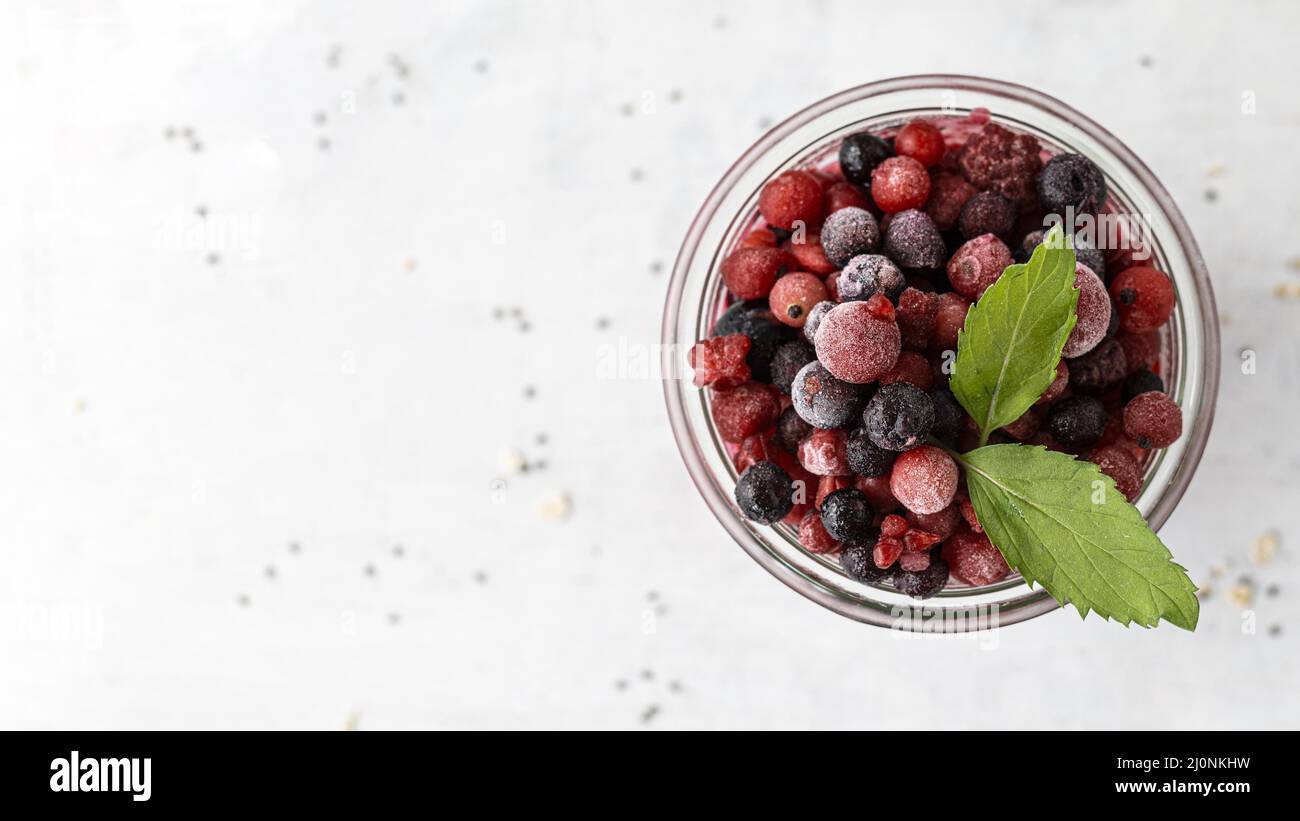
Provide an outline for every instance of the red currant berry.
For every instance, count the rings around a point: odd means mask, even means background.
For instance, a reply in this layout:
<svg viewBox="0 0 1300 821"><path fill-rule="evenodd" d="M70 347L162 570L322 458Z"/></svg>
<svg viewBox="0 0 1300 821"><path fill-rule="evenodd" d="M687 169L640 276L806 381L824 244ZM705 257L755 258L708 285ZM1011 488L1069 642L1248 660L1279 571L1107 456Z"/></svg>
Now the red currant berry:
<svg viewBox="0 0 1300 821"><path fill-rule="evenodd" d="M924 165L911 157L897 156L886 159L872 171L871 194L877 206L885 213L890 214L923 207L930 192L930 179Z"/></svg>
<svg viewBox="0 0 1300 821"><path fill-rule="evenodd" d="M793 230L798 222L808 229L818 227L824 214L824 193L821 181L810 172L799 170L792 170L784 173L767 183L761 191L759 199L759 211L770 226L785 230Z"/></svg>
<svg viewBox="0 0 1300 821"><path fill-rule="evenodd" d="M886 385L898 382L907 382L924 391L928 391L932 387L934 377L930 362L921 354L911 351L902 351L892 369L879 378L880 385Z"/></svg>
<svg viewBox="0 0 1300 821"><path fill-rule="evenodd" d="M1166 274L1154 268L1143 266L1135 266L1122 271L1111 282L1109 291L1119 313L1121 329L1127 332L1144 332L1157 330L1170 318L1175 304L1175 294L1172 282Z"/></svg>
<svg viewBox="0 0 1300 821"><path fill-rule="evenodd" d="M1142 467L1127 446L1116 444L1112 444L1095 449L1088 458L1105 474L1114 480L1117 489L1130 503L1135 500L1142 486Z"/></svg>
<svg viewBox="0 0 1300 821"><path fill-rule="evenodd" d="M1136 442L1139 447L1146 449L1166 447L1178 439L1182 432L1182 421L1181 410L1169 395L1158 391L1150 391L1135 397L1126 404L1123 410L1123 420L1124 432Z"/></svg>
<svg viewBox="0 0 1300 821"><path fill-rule="evenodd" d="M890 478L890 489L894 496L908 509L918 513L936 513L951 504L956 492L959 475L957 465L945 451L930 445L920 445L899 455L893 466Z"/></svg>
<svg viewBox="0 0 1300 821"><path fill-rule="evenodd" d="M923 120L916 120L903 127L895 137L895 150L898 155L910 157L916 160L926 167L936 165L943 157L946 148L942 132L931 122Z"/></svg>
<svg viewBox="0 0 1300 821"><path fill-rule="evenodd" d="M823 276L839 270L836 266L828 260L822 247L820 235L816 233L809 233L799 241L791 241L786 244L785 248L794 259L799 269Z"/></svg>
<svg viewBox="0 0 1300 821"><path fill-rule="evenodd" d="M721 275L728 290L740 299L747 300L767 297L779 277L792 267L794 260L785 252L777 248L742 246L727 256L721 266Z"/></svg>
<svg viewBox="0 0 1300 821"><path fill-rule="evenodd" d="M841 181L832 184L827 188L825 198L825 211L827 215L847 207L868 208L870 201L860 188L847 181Z"/></svg>
<svg viewBox="0 0 1300 821"><path fill-rule="evenodd" d="M972 586L984 586L1000 580L1009 574L1010 569L1001 553L990 541L986 535L969 531L960 531L949 538L943 549L943 557L948 562L951 574L961 581Z"/></svg>
<svg viewBox="0 0 1300 821"><path fill-rule="evenodd" d="M847 438L845 430L835 429L816 429L809 437L800 443L797 454L800 462L806 470L819 476L843 476L851 473L847 460L846 444Z"/></svg>
<svg viewBox="0 0 1300 821"><path fill-rule="evenodd" d="M826 287L821 279L811 273L803 272L795 272L786 275L777 280L770 294L769 303L773 316L782 323L791 327L800 328L804 326L808 313L814 305L827 300L828 296Z"/></svg>

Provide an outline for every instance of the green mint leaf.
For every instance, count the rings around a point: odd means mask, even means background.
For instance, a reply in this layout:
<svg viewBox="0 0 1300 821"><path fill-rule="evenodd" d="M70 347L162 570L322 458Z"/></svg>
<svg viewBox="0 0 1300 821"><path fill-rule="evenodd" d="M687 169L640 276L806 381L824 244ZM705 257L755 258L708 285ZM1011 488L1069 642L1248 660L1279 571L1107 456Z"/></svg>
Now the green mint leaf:
<svg viewBox="0 0 1300 821"><path fill-rule="evenodd" d="M965 468L969 493L981 526L1006 559L1029 583L1037 582L1062 604L1068 601L1085 617L1090 610L1118 622L1155 626L1161 618L1188 631L1195 629L1200 611L1195 585L1134 507L1116 489L1112 480L1094 465L1038 446L992 445L957 456Z"/></svg>
<svg viewBox="0 0 1300 821"><path fill-rule="evenodd" d="M958 349L950 387L956 398L978 424L983 445L993 431L1017 420L1042 394L1052 382L1063 346L1076 322L1075 255L1058 226L1051 230L1026 264L1009 266L970 310L958 338Z"/></svg>

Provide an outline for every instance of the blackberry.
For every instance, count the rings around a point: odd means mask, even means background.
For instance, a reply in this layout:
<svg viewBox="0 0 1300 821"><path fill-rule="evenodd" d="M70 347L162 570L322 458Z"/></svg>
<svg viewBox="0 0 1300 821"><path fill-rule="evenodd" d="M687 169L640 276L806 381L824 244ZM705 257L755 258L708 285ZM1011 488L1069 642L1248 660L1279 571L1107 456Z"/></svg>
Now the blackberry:
<svg viewBox="0 0 1300 821"><path fill-rule="evenodd" d="M837 279L840 302L865 301L876 293L882 293L892 302L896 304L900 294L907 286L905 277L895 264L888 257L877 254L864 254L853 257L844 267Z"/></svg>
<svg viewBox="0 0 1300 821"><path fill-rule="evenodd" d="M807 341L813 342L815 338L815 334L817 329L820 325L822 318L831 310L835 307L837 303L827 300L816 305L810 310L803 326L803 333Z"/></svg>
<svg viewBox="0 0 1300 821"><path fill-rule="evenodd" d="M1128 376L1124 383L1122 394L1123 401L1126 403L1138 395L1151 391L1164 392L1164 384L1162 378L1145 367Z"/></svg>
<svg viewBox="0 0 1300 821"><path fill-rule="evenodd" d="M927 569L920 571L908 571L900 570L895 574L894 583L899 591L914 598L921 599L932 597L939 592L946 586L949 575L949 568L947 562L941 558L932 560Z"/></svg>
<svg viewBox="0 0 1300 821"><path fill-rule="evenodd" d="M893 149L884 140L870 133L863 132L847 136L842 142L839 151L839 159L842 175L850 182L865 186L869 189L872 171L884 160L894 155Z"/></svg>
<svg viewBox="0 0 1300 821"><path fill-rule="evenodd" d="M1065 360L1069 371L1069 385L1079 392L1090 394L1100 394L1123 380L1127 372L1127 359L1122 345L1116 338L1104 338L1093 349L1082 355L1072 359Z"/></svg>
<svg viewBox="0 0 1300 821"><path fill-rule="evenodd" d="M772 524L779 521L789 514L793 506L793 483L785 471L772 462L760 461L747 468L739 477L735 490L736 501L744 517L761 524Z"/></svg>
<svg viewBox="0 0 1300 821"><path fill-rule="evenodd" d="M1100 400L1090 396L1076 395L1062 400L1051 407L1048 419L1049 432L1059 443L1067 448L1075 450L1090 446L1101 438L1107 423L1107 414Z"/></svg>
<svg viewBox="0 0 1300 821"><path fill-rule="evenodd" d="M935 414L935 420L930 432L932 436L942 443L953 448L957 447L959 437L962 429L965 413L956 400L951 391L945 388L934 388L927 393L934 404Z"/></svg>
<svg viewBox="0 0 1300 821"><path fill-rule="evenodd" d="M836 378L820 362L814 361L804 366L795 377L791 393L793 404L800 417L816 428L825 429L845 428L861 413L863 398L859 387Z"/></svg>
<svg viewBox="0 0 1300 821"><path fill-rule="evenodd" d="M957 155L957 164L968 181L981 190L996 190L1020 207L1030 205L1034 197L1035 180L1042 167L1041 147L1036 138L1027 134L1016 134L995 123L988 123L980 132L968 139Z"/></svg>
<svg viewBox="0 0 1300 821"><path fill-rule="evenodd" d="M865 428L858 428L849 434L846 444L847 461L854 473L868 477L879 477L888 475L896 457L897 452L881 448L872 442Z"/></svg>
<svg viewBox="0 0 1300 821"><path fill-rule="evenodd" d="M820 233L820 241L827 260L837 268L842 268L855 256L873 251L880 245L880 232L875 217L866 209L855 207L847 207L831 213L822 226Z"/></svg>
<svg viewBox="0 0 1300 821"><path fill-rule="evenodd" d="M790 394L793 381L799 370L816 358L815 348L808 342L800 338L780 344L771 358L770 371L772 384L785 394Z"/></svg>
<svg viewBox="0 0 1300 821"><path fill-rule="evenodd" d="M995 191L984 191L973 196L964 205L959 216L958 227L963 236L968 240L989 233L1005 238L1014 227L1017 216L1017 208L1008 198Z"/></svg>
<svg viewBox="0 0 1300 821"><path fill-rule="evenodd" d="M1073 246L1077 261L1090 269L1105 281L1106 277L1106 266L1104 254L1099 250L1081 234L1076 233L1073 239ZM1042 243L1046 230L1040 229L1028 233L1014 251L1013 255L1016 262L1023 264L1027 262L1036 248Z"/></svg>
<svg viewBox="0 0 1300 821"><path fill-rule="evenodd" d="M771 382L771 365L776 349L785 338L784 327L770 317L766 299L735 303L716 322L713 331L714 337L739 333L749 337L751 345L745 360L755 381Z"/></svg>
<svg viewBox="0 0 1300 821"><path fill-rule="evenodd" d="M835 491L826 496L822 503L820 512L823 526L832 537L840 541L865 539L870 533L874 512L867 498L859 489L849 487Z"/></svg>
<svg viewBox="0 0 1300 821"><path fill-rule="evenodd" d="M909 383L899 382L881 387L868 404L864 413L864 423L870 440L879 447L891 451L905 451L921 443L935 423L935 406L930 396Z"/></svg>
<svg viewBox="0 0 1300 821"><path fill-rule="evenodd" d="M792 406L786 408L778 421L775 436L776 443L787 451L793 454L797 451L799 444L811 434L814 428L799 416L796 409Z"/></svg>
<svg viewBox="0 0 1300 821"><path fill-rule="evenodd" d="M932 220L925 212L913 209L892 215L885 230L884 252L899 266L918 269L934 269L942 267L946 258L946 246L940 233Z"/></svg>
<svg viewBox="0 0 1300 821"><path fill-rule="evenodd" d="M1078 154L1060 154L1050 159L1039 173L1036 182L1036 189L1040 203L1047 212L1057 214L1064 218L1068 208L1078 215L1088 214L1095 215L1105 201L1107 194L1106 180L1100 170L1090 159Z"/></svg>
<svg viewBox="0 0 1300 821"><path fill-rule="evenodd" d="M874 533L865 539L843 543L840 558L841 566L849 577L862 583L878 583L892 581L897 571L893 567L883 569L876 566L873 559L873 551L878 533Z"/></svg>

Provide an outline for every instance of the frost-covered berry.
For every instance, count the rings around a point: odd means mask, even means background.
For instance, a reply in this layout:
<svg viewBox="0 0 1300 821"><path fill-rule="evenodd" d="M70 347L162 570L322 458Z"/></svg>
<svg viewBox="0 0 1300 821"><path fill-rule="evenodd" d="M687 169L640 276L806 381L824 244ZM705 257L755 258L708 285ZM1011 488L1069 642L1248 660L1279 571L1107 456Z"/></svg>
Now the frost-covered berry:
<svg viewBox="0 0 1300 821"><path fill-rule="evenodd" d="M1017 208L1009 199L995 191L984 191L973 196L964 204L957 223L961 234L968 239L990 233L1000 237L1006 237L1014 227L1017 215Z"/></svg>
<svg viewBox="0 0 1300 821"><path fill-rule="evenodd" d="M1110 283L1110 292L1120 316L1121 329L1128 332L1143 332L1157 330L1170 318L1175 304L1175 294L1171 280L1166 273L1147 266L1135 266L1120 272Z"/></svg>
<svg viewBox="0 0 1300 821"><path fill-rule="evenodd" d="M884 296L877 294L868 300L842 303L829 311L821 321L815 336L815 346L819 360L834 376L847 382L862 384L874 381L894 366L901 348L900 332L894 318L892 305Z"/></svg>
<svg viewBox="0 0 1300 821"><path fill-rule="evenodd" d="M963 520L958 506L955 502L939 512L928 514L922 514L907 510L906 518L910 524L923 531L936 535L940 541L949 538L958 528Z"/></svg>
<svg viewBox="0 0 1300 821"><path fill-rule="evenodd" d="M688 353L688 362L694 370L693 383L696 387L713 386L721 391L738 386L750 380L751 372L746 360L751 344L750 338L740 333L699 341Z"/></svg>
<svg viewBox="0 0 1300 821"><path fill-rule="evenodd" d="M957 465L949 455L941 449L930 445L920 445L899 455L891 471L890 488L892 493L904 507L917 513L937 513L952 503L956 493L959 476Z"/></svg>
<svg viewBox="0 0 1300 821"><path fill-rule="evenodd" d="M735 490L735 499L744 517L761 524L772 524L781 520L789 513L793 505L793 485L787 473L773 462L758 462L746 469L739 477Z"/></svg>
<svg viewBox="0 0 1300 821"><path fill-rule="evenodd" d="M884 160L894 155L893 149L881 138L866 132L861 132L844 138L839 149L839 162L841 171L847 181L861 185L870 185L873 170Z"/></svg>
<svg viewBox="0 0 1300 821"><path fill-rule="evenodd" d="M865 539L871 534L873 511L865 495L855 488L850 487L830 493L823 501L820 512L823 524L830 535L840 541Z"/></svg>
<svg viewBox="0 0 1300 821"><path fill-rule="evenodd" d="M713 333L714 337L742 334L750 339L750 346L746 360L755 381L766 382L771 380L770 366L776 349L784 339L782 327L771 318L766 302L755 302L737 303L729 308L715 323Z"/></svg>
<svg viewBox="0 0 1300 821"><path fill-rule="evenodd" d="M982 586L994 583L1006 577L1010 572L1010 568L1001 553L991 542L986 535L968 530L962 530L952 535L947 541L942 552L944 559L948 562L951 574L959 580L971 586Z"/></svg>
<svg viewBox="0 0 1300 821"><path fill-rule="evenodd" d="M842 268L855 256L872 252L878 248L881 240L879 227L874 216L864 208L848 207L833 212L823 224L820 235L820 242L827 260L836 268Z"/></svg>
<svg viewBox="0 0 1300 821"><path fill-rule="evenodd" d="M1133 502L1140 491L1142 483L1142 469L1127 446L1113 444L1097 448L1089 455L1088 460L1097 465L1100 470L1114 481L1117 489L1128 501Z"/></svg>
<svg viewBox="0 0 1300 821"><path fill-rule="evenodd" d="M825 200L827 214L832 214L841 209L850 207L865 208L870 204L870 199L859 187L848 181L840 181L832 184L826 189Z"/></svg>
<svg viewBox="0 0 1300 821"><path fill-rule="evenodd" d="M721 275L728 290L742 300L766 298L779 277L792 268L793 259L786 252L777 248L761 247L740 247L725 258L721 266Z"/></svg>
<svg viewBox="0 0 1300 821"><path fill-rule="evenodd" d="M958 292L946 292L938 295L936 313L930 348L941 351L948 350L953 351L957 350L958 333L964 326L965 320L972 303Z"/></svg>
<svg viewBox="0 0 1300 821"><path fill-rule="evenodd" d="M849 474L849 470L845 448L847 435L843 430L816 429L798 445L797 454L799 462L808 472L818 476L843 476Z"/></svg>
<svg viewBox="0 0 1300 821"><path fill-rule="evenodd" d="M1015 134L1000 125L991 122L967 141L958 154L957 163L966 179L981 190L994 190L1004 195L1019 207L1027 205L1035 196L1036 177L1042 167L1041 148L1036 138L1028 134Z"/></svg>
<svg viewBox="0 0 1300 821"><path fill-rule="evenodd" d="M823 281L814 274L800 271L787 274L778 279L770 293L769 302L773 316L780 322L791 327L800 328L804 326L809 311L817 304L827 300L827 291Z"/></svg>
<svg viewBox="0 0 1300 821"><path fill-rule="evenodd" d="M820 362L814 360L800 370L793 382L791 396L793 404L799 416L817 429L834 429L848 427L860 413L863 402L860 388L837 378Z"/></svg>
<svg viewBox="0 0 1300 821"><path fill-rule="evenodd" d="M793 229L796 223L802 223L807 228L816 227L822 219L824 204L824 192L822 183L810 172L799 170L786 171L766 184L760 193L759 210L766 222L771 226L788 231Z"/></svg>
<svg viewBox="0 0 1300 821"><path fill-rule="evenodd" d="M1140 394L1152 391L1164 392L1164 383L1160 376L1147 369L1143 368L1130 374L1125 380L1122 393L1122 399L1126 403Z"/></svg>
<svg viewBox="0 0 1300 821"><path fill-rule="evenodd" d="M905 381L882 386L868 403L864 415L864 425L872 442L881 448L893 451L906 451L922 442L933 426L935 419L934 402L928 394Z"/></svg>
<svg viewBox="0 0 1300 821"><path fill-rule="evenodd" d="M727 442L739 443L748 437L772 427L780 416L780 405L776 391L770 386L750 382L728 390L714 392L711 411L714 422L720 436Z"/></svg>
<svg viewBox="0 0 1300 821"><path fill-rule="evenodd" d="M843 302L867 300L876 293L884 294L892 302L896 302L900 294L906 287L906 279L896 265L887 256L876 254L863 254L854 257L847 262L837 279L839 300Z"/></svg>
<svg viewBox="0 0 1300 821"><path fill-rule="evenodd" d="M871 196L883 213L890 214L923 207L929 195L930 177L924 165L911 157L895 156L885 160L873 170L871 180Z"/></svg>
<svg viewBox="0 0 1300 821"><path fill-rule="evenodd" d="M907 350L920 351L926 350L933 332L938 309L938 298L936 294L909 287L899 295L896 312L896 321L899 326L902 347Z"/></svg>
<svg viewBox="0 0 1300 821"><path fill-rule="evenodd" d="M1136 396L1125 405L1123 411L1123 430L1143 449L1166 447L1178 439L1182 432L1182 411L1168 394L1156 390Z"/></svg>
<svg viewBox="0 0 1300 821"><path fill-rule="evenodd" d="M849 434L846 443L846 455L849 467L856 474L868 477L878 477L888 475L898 452L882 448L872 442L866 428L858 428Z"/></svg>
<svg viewBox="0 0 1300 821"><path fill-rule="evenodd" d="M929 390L932 386L934 378L934 373L930 363L924 356L913 351L904 351L899 354L898 359L893 367L879 379L881 385L888 385L898 382L905 382L925 391Z"/></svg>
<svg viewBox="0 0 1300 821"><path fill-rule="evenodd" d="M1066 360L1069 371L1069 383L1076 391L1097 395L1101 394L1124 379L1127 369L1123 346L1115 339L1109 338L1104 340L1089 352L1074 359Z"/></svg>
<svg viewBox="0 0 1300 821"><path fill-rule="evenodd" d="M935 269L942 267L946 256L946 246L940 233L932 220L925 212L917 210L904 210L891 216L885 230L884 251L898 265L906 268Z"/></svg>
<svg viewBox="0 0 1300 821"><path fill-rule="evenodd" d="M798 415L797 411L792 405L783 411L778 421L774 439L776 443L790 453L795 453L800 443L815 430L808 422Z"/></svg>
<svg viewBox="0 0 1300 821"><path fill-rule="evenodd" d="M1153 370L1159 361L1161 352L1161 338L1159 332L1155 331L1130 333L1121 331L1116 337L1123 347L1129 374L1144 368Z"/></svg>
<svg viewBox="0 0 1300 821"><path fill-rule="evenodd" d="M1076 395L1064 399L1051 406L1048 418L1048 428L1051 435L1061 444L1068 448L1076 450L1090 446L1099 440L1106 427L1107 415L1102 403L1094 397Z"/></svg>
<svg viewBox="0 0 1300 821"><path fill-rule="evenodd" d="M960 175L939 171L932 176L930 196L925 208L926 213L930 216L940 231L948 231L956 225L964 206L979 191Z"/></svg>
<svg viewBox="0 0 1300 821"><path fill-rule="evenodd" d="M941 591L946 586L949 576L949 566L943 559L933 560L925 570L917 572L900 570L895 574L894 585L900 592L918 599L929 598Z"/></svg>
<svg viewBox="0 0 1300 821"><path fill-rule="evenodd" d="M801 339L796 339L781 344L772 356L770 367L772 384L785 395L789 395L795 377L802 368L816 358L815 350L810 343Z"/></svg>
<svg viewBox="0 0 1300 821"><path fill-rule="evenodd" d="M1063 395L1069 380L1069 369L1064 359L1057 362L1056 370L1056 374L1052 382L1043 393L1037 403L1049 403L1054 402Z"/></svg>
<svg viewBox="0 0 1300 821"><path fill-rule="evenodd" d="M876 541L875 537L860 541L843 543L840 558L840 563L846 574L854 580L865 583L879 583L892 580L895 573L894 568L881 568L876 565L873 558L873 552Z"/></svg>
<svg viewBox="0 0 1300 821"><path fill-rule="evenodd" d="M894 146L898 155L913 158L927 168L938 164L943 157L946 149L945 141L942 132L933 123L923 120L915 120L900 129L895 137Z"/></svg>
<svg viewBox="0 0 1300 821"><path fill-rule="evenodd" d="M815 510L809 510L802 516L798 529L798 539L801 545L811 553L818 554L834 553L839 547L838 541L828 533L822 522L822 518Z"/></svg>
<svg viewBox="0 0 1300 821"><path fill-rule="evenodd" d="M831 263L827 258L822 247L820 233L812 232L800 237L793 237L782 246L794 259L795 267L799 270L816 274L822 277L837 270L839 266Z"/></svg>
<svg viewBox="0 0 1300 821"><path fill-rule="evenodd" d="M1079 154L1059 154L1049 160L1038 175L1036 185L1039 202L1047 212L1064 216L1071 208L1076 215L1096 214L1106 200L1107 192L1105 177L1097 166L1089 159Z"/></svg>
<svg viewBox="0 0 1300 821"><path fill-rule="evenodd" d="M972 300L978 299L1001 275L1012 262L1011 254L1005 243L992 233L987 233L972 238L961 246L947 262L948 279L955 291Z"/></svg>
<svg viewBox="0 0 1300 821"><path fill-rule="evenodd" d="M836 302L828 300L817 304L809 311L803 327L803 332L806 339L811 343L815 340L815 335L821 321L829 311L836 307Z"/></svg>
<svg viewBox="0 0 1300 821"><path fill-rule="evenodd" d="M1077 320L1062 350L1062 356L1068 358L1078 357L1093 349L1107 334L1112 314L1111 300L1104 284L1098 275L1081 263L1076 263L1075 286L1079 292L1076 305Z"/></svg>

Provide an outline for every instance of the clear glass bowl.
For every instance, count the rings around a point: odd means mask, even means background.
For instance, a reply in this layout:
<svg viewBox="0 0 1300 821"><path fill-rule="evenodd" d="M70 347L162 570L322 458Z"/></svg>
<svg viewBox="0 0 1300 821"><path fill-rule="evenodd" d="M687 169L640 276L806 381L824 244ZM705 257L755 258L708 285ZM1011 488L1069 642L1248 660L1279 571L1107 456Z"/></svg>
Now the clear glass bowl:
<svg viewBox="0 0 1300 821"><path fill-rule="evenodd" d="M773 128L743 154L713 190L690 227L675 264L666 302L662 335L665 374L665 393L672 429L687 468L705 502L735 541L759 564L796 591L843 616L876 625L929 632L958 632L1012 624L1056 609L1058 605L1042 588L1030 588L1015 574L995 584L974 588L953 583L934 598L918 602L887 586L862 584L844 575L835 560L806 552L788 525L760 526L746 520L735 510L733 493L737 474L711 419L708 392L693 387L681 359L694 342L705 337L727 303L718 268L722 259L756 222L758 193L765 182L788 169L824 163L845 135L863 130L883 131L919 116L960 116L981 108L991 111L991 120L1036 136L1049 150L1078 152L1092 159L1106 175L1113 208L1144 217L1152 264L1171 275L1178 296L1173 318L1163 331L1161 373L1184 414L1184 436L1149 460L1137 507L1157 531L1180 500L1200 459L1211 426L1219 375L1219 340L1213 294L1204 262L1183 216L1156 177L1123 143L1096 123L1049 96L1015 84L968 76L929 75L896 78L857 87L817 102Z"/></svg>

